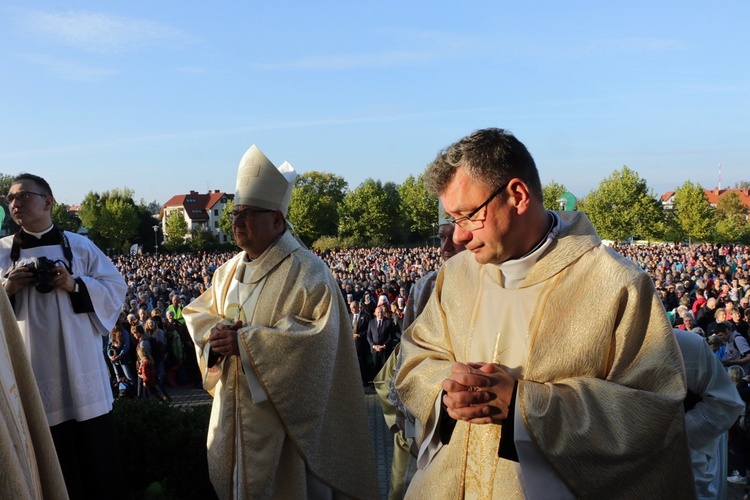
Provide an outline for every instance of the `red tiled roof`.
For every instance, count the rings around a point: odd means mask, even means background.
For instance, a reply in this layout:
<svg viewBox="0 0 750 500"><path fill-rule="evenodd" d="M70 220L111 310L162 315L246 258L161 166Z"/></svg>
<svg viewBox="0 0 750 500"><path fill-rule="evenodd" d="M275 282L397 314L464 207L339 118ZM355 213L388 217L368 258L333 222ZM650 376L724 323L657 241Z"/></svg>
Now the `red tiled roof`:
<svg viewBox="0 0 750 500"><path fill-rule="evenodd" d="M205 194L200 194L192 190L189 194L176 195L169 199L162 207L162 211L169 207L183 207L189 218L194 221L207 221L209 217L208 211L219 202L224 196L231 200L235 195L217 191L213 191Z"/></svg>
<svg viewBox="0 0 750 500"><path fill-rule="evenodd" d="M712 189L704 189L704 192L710 204L714 206L718 204L719 199L729 193L733 192L737 194L744 205L750 208L750 189L721 189L716 188ZM661 201L664 202L668 201L675 193L675 191L668 191L661 196Z"/></svg>
<svg viewBox="0 0 750 500"><path fill-rule="evenodd" d="M661 201L664 202L665 202L671 198L675 193L675 191L669 191L667 192L661 196Z"/></svg>
<svg viewBox="0 0 750 500"><path fill-rule="evenodd" d="M720 189L716 188L711 190L707 189L703 189L706 195L710 204L713 205L717 205L720 198L731 192L733 192L737 194L744 205L750 208L750 190L746 189Z"/></svg>

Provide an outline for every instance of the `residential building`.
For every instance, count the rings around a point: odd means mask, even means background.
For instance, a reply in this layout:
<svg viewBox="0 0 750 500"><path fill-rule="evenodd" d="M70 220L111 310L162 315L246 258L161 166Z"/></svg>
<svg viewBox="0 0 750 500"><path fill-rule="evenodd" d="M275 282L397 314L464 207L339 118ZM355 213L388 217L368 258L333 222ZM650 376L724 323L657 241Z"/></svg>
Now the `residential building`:
<svg viewBox="0 0 750 500"><path fill-rule="evenodd" d="M750 189L746 188L740 189L723 189L716 188L712 189L703 189L710 205L715 208L717 205L720 198L729 193L733 192L737 194L744 205L750 209ZM669 191L661 196L661 202L665 210L672 210L674 207L674 203L675 191Z"/></svg>
<svg viewBox="0 0 750 500"><path fill-rule="evenodd" d="M223 209L229 201L234 199L234 194L230 194L217 190L212 190L205 194L201 194L195 191L191 191L187 194L175 195L163 205L159 217L161 221L163 234L166 234L166 220L175 211L180 212L184 218L188 229L188 239L191 232L197 229L209 229L221 244L231 241L231 236L220 231L219 222Z"/></svg>

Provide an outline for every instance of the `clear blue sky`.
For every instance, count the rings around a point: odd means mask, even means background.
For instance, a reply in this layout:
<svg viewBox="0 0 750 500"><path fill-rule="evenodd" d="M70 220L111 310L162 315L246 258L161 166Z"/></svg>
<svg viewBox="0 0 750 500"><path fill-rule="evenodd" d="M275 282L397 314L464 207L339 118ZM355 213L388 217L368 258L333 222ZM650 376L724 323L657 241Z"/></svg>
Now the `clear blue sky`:
<svg viewBox="0 0 750 500"><path fill-rule="evenodd" d="M660 194L689 179L711 188L718 184L717 164L722 163L724 188L750 176L750 0L710 2L684 1L616 2L460 2L246 1L68 2L0 1L0 173L27 171L47 177L61 203L79 204L87 192L130 187L138 199L163 203L174 194L210 188L233 192L239 158L255 142L277 165L287 159L298 171L323 170L343 176L352 189L368 177L400 183L410 174L419 175L440 149L478 128L497 126L512 130L535 157L544 185L553 179L582 197L613 171L627 165L641 175Z"/></svg>

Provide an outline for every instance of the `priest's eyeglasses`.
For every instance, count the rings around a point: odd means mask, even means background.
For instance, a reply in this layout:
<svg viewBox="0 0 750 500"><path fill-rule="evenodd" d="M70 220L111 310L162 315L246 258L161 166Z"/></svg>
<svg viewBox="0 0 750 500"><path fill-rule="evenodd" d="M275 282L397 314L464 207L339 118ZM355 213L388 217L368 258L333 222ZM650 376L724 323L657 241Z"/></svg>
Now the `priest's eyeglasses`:
<svg viewBox="0 0 750 500"><path fill-rule="evenodd" d="M486 208L492 200L496 197L510 184L507 182L503 184L487 198L487 200L474 210L465 216L457 218L451 216L447 217L447 222L455 226L458 226L467 231L472 231L479 228L484 219L485 218L478 219L473 219L481 210ZM485 216L486 218L486 210L485 212Z"/></svg>
<svg viewBox="0 0 750 500"><path fill-rule="evenodd" d="M260 213L275 212L275 210L259 209L248 208L241 210L234 210L228 213L229 221L234 222L239 219L246 221L252 220L255 216L255 214Z"/></svg>
<svg viewBox="0 0 750 500"><path fill-rule="evenodd" d="M10 193L5 196L5 199L7 202L9 204L16 200L23 202L29 199L31 195L35 195L40 196L45 198L51 195L27 191L20 191L15 193Z"/></svg>

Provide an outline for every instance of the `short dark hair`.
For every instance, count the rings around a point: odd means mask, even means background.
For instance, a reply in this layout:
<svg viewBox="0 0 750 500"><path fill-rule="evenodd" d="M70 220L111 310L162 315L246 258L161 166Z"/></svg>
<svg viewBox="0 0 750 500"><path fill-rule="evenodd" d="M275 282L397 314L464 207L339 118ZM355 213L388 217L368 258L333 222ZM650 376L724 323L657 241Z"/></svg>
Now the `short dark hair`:
<svg viewBox="0 0 750 500"><path fill-rule="evenodd" d="M535 162L525 146L507 130L496 128L489 128L476 131L440 152L436 158L427 168L424 179L428 190L433 196L439 196L446 188L453 178L458 168L463 167L470 179L494 191L514 177L522 179L528 186L532 194L542 201L542 188Z"/></svg>
<svg viewBox="0 0 750 500"><path fill-rule="evenodd" d="M719 332L724 333L728 333L730 329L728 324L725 322L718 322L714 327L713 332L714 334Z"/></svg>
<svg viewBox="0 0 750 500"><path fill-rule="evenodd" d="M18 175L12 180L11 185L27 180L35 183L43 189L46 192L41 194L47 194L54 198L51 188L47 181L41 177L36 175L24 172Z"/></svg>

